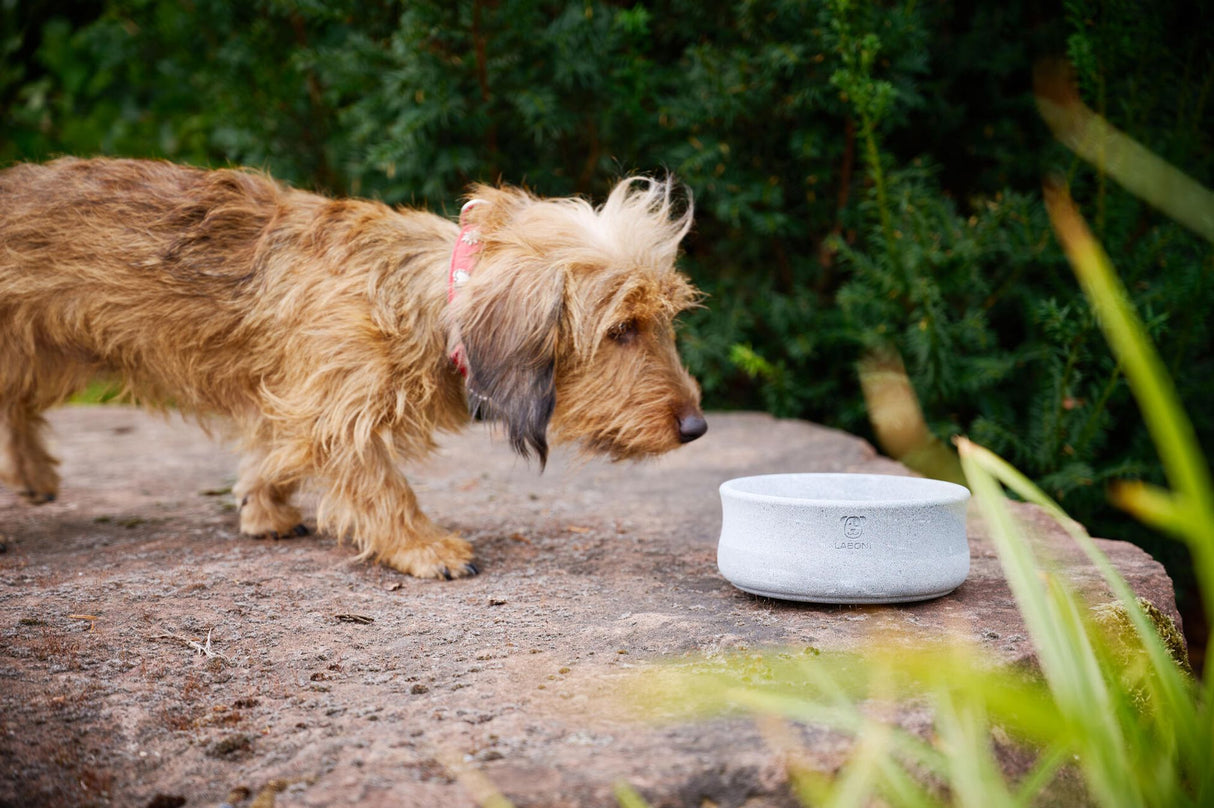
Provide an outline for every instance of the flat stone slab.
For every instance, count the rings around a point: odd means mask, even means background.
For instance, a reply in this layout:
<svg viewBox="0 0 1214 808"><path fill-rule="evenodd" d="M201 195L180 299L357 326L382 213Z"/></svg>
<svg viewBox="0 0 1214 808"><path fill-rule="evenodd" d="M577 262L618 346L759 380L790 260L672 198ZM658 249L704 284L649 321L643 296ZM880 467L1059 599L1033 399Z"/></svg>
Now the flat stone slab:
<svg viewBox="0 0 1214 808"><path fill-rule="evenodd" d="M239 537L230 494L236 459L190 424L124 407L81 407L51 414L65 483L58 502L33 509L0 492L0 805L252 805L257 794L279 806L471 806L476 783L455 771L475 768L519 806L614 806L613 785L626 780L655 805L792 806L781 761L747 718L641 724L621 709L618 685L654 661L774 646L843 651L880 639L914 644L960 634L998 660L1029 661L1033 654L982 524L970 516L971 574L956 592L939 600L904 606L834 607L778 602L741 593L719 576L714 559L721 515L716 486L732 477L771 472L908 473L855 437L807 423L753 414L713 414L707 437L659 460L635 465L582 462L558 452L542 476L482 426L443 440L443 452L410 475L430 516L473 541L482 575L450 582L420 581L353 560L353 550L322 535L269 543ZM1170 581L1160 565L1130 543L1102 541L1101 546L1138 593L1177 620ZM1036 509L1022 508L1037 532L1055 538L1064 573L1096 598L1108 598L1096 573ZM847 739L819 732L805 736L811 760L828 770L843 760Z"/></svg>

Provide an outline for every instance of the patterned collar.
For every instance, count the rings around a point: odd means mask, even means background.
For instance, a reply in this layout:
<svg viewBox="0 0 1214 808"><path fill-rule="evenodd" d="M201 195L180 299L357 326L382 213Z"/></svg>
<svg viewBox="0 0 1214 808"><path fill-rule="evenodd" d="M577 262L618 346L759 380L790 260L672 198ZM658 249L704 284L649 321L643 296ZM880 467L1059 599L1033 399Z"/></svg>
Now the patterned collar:
<svg viewBox="0 0 1214 808"><path fill-rule="evenodd" d="M483 204L485 200L471 199L462 207L460 215L460 231L453 249L448 281L448 303L453 302L460 288L470 279L478 255L483 248L479 230L467 221L467 212L478 204ZM450 358L465 379L469 373L463 344L460 340L452 350Z"/></svg>

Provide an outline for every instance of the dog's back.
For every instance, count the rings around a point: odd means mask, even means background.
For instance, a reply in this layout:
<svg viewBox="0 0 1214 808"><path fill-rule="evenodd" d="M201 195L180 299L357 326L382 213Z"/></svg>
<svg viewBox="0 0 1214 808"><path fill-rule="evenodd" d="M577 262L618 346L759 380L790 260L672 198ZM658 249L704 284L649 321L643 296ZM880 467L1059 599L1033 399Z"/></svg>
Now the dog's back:
<svg viewBox="0 0 1214 808"><path fill-rule="evenodd" d="M0 172L0 268L0 278L6 293L0 297L0 306L17 302L26 295L50 293L78 297L85 288L96 294L114 286L122 286L124 298L135 291L130 281L157 294L179 294L196 299L203 295L221 300L248 279L252 253L260 234L272 220L282 188L264 176L242 171L207 171L156 161L64 158L44 165L21 164Z"/></svg>
<svg viewBox="0 0 1214 808"><path fill-rule="evenodd" d="M39 410L70 394L93 375L111 373L148 398L171 397L203 404L209 395L230 395L213 387L218 378L194 374L168 379L172 368L202 362L221 345L230 357L233 344L242 338L241 297L256 293L256 257L260 236L274 219L283 189L265 176L243 171L210 172L156 161L64 158L45 165L17 165L0 174L0 396L29 398Z"/></svg>

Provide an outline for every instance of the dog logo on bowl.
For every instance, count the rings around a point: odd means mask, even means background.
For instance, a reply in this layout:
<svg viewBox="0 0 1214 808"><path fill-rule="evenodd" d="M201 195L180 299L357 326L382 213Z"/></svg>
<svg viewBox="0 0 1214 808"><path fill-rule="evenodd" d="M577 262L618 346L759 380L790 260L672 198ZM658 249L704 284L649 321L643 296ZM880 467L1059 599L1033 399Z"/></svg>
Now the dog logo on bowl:
<svg viewBox="0 0 1214 808"><path fill-rule="evenodd" d="M859 516L846 516L841 519L843 526L845 537L849 539L856 539L860 538L863 532L863 525L865 521L865 517Z"/></svg>

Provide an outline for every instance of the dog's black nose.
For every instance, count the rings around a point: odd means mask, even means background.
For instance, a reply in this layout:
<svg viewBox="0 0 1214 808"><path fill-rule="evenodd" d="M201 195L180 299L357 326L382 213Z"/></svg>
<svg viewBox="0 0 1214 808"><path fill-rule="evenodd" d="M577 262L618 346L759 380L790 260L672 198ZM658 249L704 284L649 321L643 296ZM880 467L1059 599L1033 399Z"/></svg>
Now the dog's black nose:
<svg viewBox="0 0 1214 808"><path fill-rule="evenodd" d="M701 413L696 410L692 410L678 415L680 442L687 443L693 441L705 434L708 428L706 421Z"/></svg>

